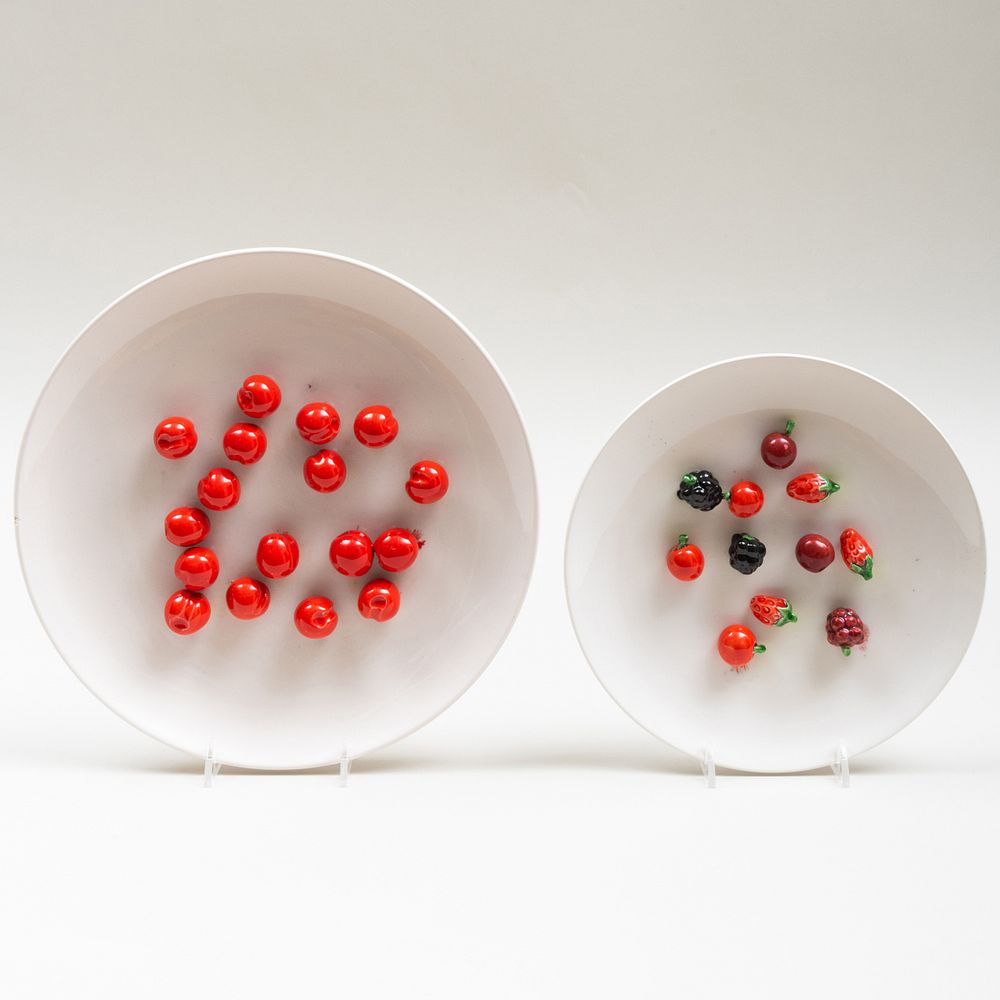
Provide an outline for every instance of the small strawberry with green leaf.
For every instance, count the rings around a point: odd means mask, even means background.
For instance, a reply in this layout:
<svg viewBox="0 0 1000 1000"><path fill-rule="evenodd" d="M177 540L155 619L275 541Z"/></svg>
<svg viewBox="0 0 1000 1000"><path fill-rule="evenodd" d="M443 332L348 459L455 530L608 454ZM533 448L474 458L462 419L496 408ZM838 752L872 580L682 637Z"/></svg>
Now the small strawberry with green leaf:
<svg viewBox="0 0 1000 1000"><path fill-rule="evenodd" d="M865 538L856 529L849 527L843 531L840 537L841 554L844 562L852 571L858 574L866 581L871 581L873 574L873 550Z"/></svg>
<svg viewBox="0 0 1000 1000"><path fill-rule="evenodd" d="M828 496L840 489L839 484L816 472L806 472L795 477L787 483L786 492L793 499L808 503L816 503L826 500Z"/></svg>
<svg viewBox="0 0 1000 1000"><path fill-rule="evenodd" d="M793 623L798 620L790 604L785 598L759 594L752 597L749 604L752 614L761 622L766 625L780 627L788 623Z"/></svg>

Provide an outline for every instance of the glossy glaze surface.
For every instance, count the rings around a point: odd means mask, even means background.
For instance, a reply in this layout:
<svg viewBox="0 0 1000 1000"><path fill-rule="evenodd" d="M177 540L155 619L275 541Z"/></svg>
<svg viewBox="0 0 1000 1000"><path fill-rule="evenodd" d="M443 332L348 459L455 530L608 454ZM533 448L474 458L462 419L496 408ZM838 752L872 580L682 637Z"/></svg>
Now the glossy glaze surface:
<svg viewBox="0 0 1000 1000"><path fill-rule="evenodd" d="M226 430L223 439L223 449L226 456L229 460L245 465L252 465L259 461L265 454L267 447L267 439L266 434L262 428L255 424L240 422L233 425Z"/></svg>
<svg viewBox="0 0 1000 1000"><path fill-rule="evenodd" d="M401 528L391 528L382 533L374 542L374 551L380 567L387 572L401 572L412 566L416 560L423 542L412 532Z"/></svg>
<svg viewBox="0 0 1000 1000"><path fill-rule="evenodd" d="M368 582L362 587L358 597L358 609L363 618L380 622L386 622L395 617L400 608L400 592L394 583L384 579L376 579Z"/></svg>
<svg viewBox="0 0 1000 1000"><path fill-rule="evenodd" d="M315 444L326 444L333 440L340 431L340 417L338 412L332 404L324 402L310 402L301 407L296 416L296 427L301 437L308 442Z"/></svg>
<svg viewBox="0 0 1000 1000"><path fill-rule="evenodd" d="M331 493L341 488L347 477L347 469L343 458L335 451L328 449L324 449L306 458L303 467L303 479L311 489L321 493Z"/></svg>
<svg viewBox="0 0 1000 1000"><path fill-rule="evenodd" d="M764 505L764 490L757 484L750 481L740 481L731 487L728 503L731 513L740 518L748 518L760 512Z"/></svg>
<svg viewBox="0 0 1000 1000"><path fill-rule="evenodd" d="M266 534L259 540L256 553L256 561L261 574L270 579L284 578L292 574L299 564L300 552L297 541L291 534L277 532Z"/></svg>
<svg viewBox="0 0 1000 1000"><path fill-rule="evenodd" d="M755 654L765 652L765 647L757 643L755 633L746 626L739 624L733 624L724 628L720 634L717 643L718 654L726 664L738 670L744 669L750 662Z"/></svg>
<svg viewBox="0 0 1000 1000"><path fill-rule="evenodd" d="M211 609L209 601L203 594L185 589L181 589L172 594L168 599L164 608L164 620L169 630L177 635L190 635L197 632L207 624L211 616Z"/></svg>
<svg viewBox="0 0 1000 1000"><path fill-rule="evenodd" d="M428 504L435 503L443 499L449 489L449 478L447 472L441 463L423 459L412 466L405 488L410 499L419 504Z"/></svg>
<svg viewBox="0 0 1000 1000"><path fill-rule="evenodd" d="M320 639L325 638L334 632L338 623L338 617L331 599L325 596L315 595L305 599L298 604L294 613L294 623L300 634L310 639Z"/></svg>
<svg viewBox="0 0 1000 1000"><path fill-rule="evenodd" d="M176 460L187 456L195 449L198 440L194 422L185 417L171 416L159 422L154 430L153 437L155 450L163 457L172 460Z"/></svg>
<svg viewBox="0 0 1000 1000"><path fill-rule="evenodd" d="M209 534L211 525L209 517L200 509L188 506L183 506L171 510L164 519L164 534L168 541L177 546L186 547L200 544Z"/></svg>
<svg viewBox="0 0 1000 1000"><path fill-rule="evenodd" d="M367 447L372 448L382 448L391 443L397 436L399 429L397 419L389 407L381 405L372 405L364 408L358 412L354 422L354 432L357 440Z"/></svg>
<svg viewBox="0 0 1000 1000"><path fill-rule="evenodd" d="M705 560L702 550L696 545L689 542L687 534L681 534L676 545L668 551L666 562L669 571L676 579L686 582L692 581L701 576L705 566Z"/></svg>
<svg viewBox="0 0 1000 1000"><path fill-rule="evenodd" d="M361 530L352 530L343 533L334 538L329 547L329 559L334 568L342 575L352 577L363 576L369 572L373 564L374 558L373 543L369 536Z"/></svg>
<svg viewBox="0 0 1000 1000"><path fill-rule="evenodd" d="M250 577L242 577L231 581L226 592L226 601L227 607L233 617L242 620L250 620L258 618L266 612L270 603L270 590L264 582Z"/></svg>
<svg viewBox="0 0 1000 1000"><path fill-rule="evenodd" d="M812 573L819 573L826 569L835 560L835 550L831 541L823 535L816 533L807 533L798 540L795 547L795 557L801 567Z"/></svg>
<svg viewBox="0 0 1000 1000"><path fill-rule="evenodd" d="M238 407L248 416L254 418L263 418L275 412L281 404L282 394L277 382L271 376L260 374L254 374L247 377L237 391L236 398Z"/></svg>
<svg viewBox="0 0 1000 1000"><path fill-rule="evenodd" d="M210 511L223 511L234 507L239 501L241 493L240 482L236 474L231 470L222 467L218 467L209 471L198 483L197 492L199 503Z"/></svg>
<svg viewBox="0 0 1000 1000"><path fill-rule="evenodd" d="M174 565L174 574L185 589L200 591L206 589L216 582L219 574L220 567L218 558L212 549L205 547L195 547L184 550L177 558Z"/></svg>
<svg viewBox="0 0 1000 1000"><path fill-rule="evenodd" d="M797 459L797 446L791 435L795 425L794 420L787 420L784 431L773 432L765 436L761 443L760 450L762 459L771 469L788 469Z"/></svg>

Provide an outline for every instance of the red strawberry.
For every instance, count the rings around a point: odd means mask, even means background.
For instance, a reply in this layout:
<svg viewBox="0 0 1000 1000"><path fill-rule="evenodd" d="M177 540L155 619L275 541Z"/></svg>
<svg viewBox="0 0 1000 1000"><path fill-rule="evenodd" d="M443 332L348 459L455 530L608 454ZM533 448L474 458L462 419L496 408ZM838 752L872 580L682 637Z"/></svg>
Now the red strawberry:
<svg viewBox="0 0 1000 1000"><path fill-rule="evenodd" d="M849 656L853 647L867 642L869 635L869 630L855 610L848 608L836 608L828 614L826 625L827 640L829 644L839 647L844 656Z"/></svg>
<svg viewBox="0 0 1000 1000"><path fill-rule="evenodd" d="M787 484L786 490L789 497L807 503L819 503L841 488L838 484L816 472L808 472L795 477Z"/></svg>
<svg viewBox="0 0 1000 1000"><path fill-rule="evenodd" d="M797 617L794 613L790 604L785 598L759 594L751 598L749 607L754 616L765 625L776 626L780 627L788 623L793 623L797 621Z"/></svg>
<svg viewBox="0 0 1000 1000"><path fill-rule="evenodd" d="M866 581L872 580L873 571L873 550L865 538L855 528L847 528L842 532L840 539L841 555L846 565Z"/></svg>

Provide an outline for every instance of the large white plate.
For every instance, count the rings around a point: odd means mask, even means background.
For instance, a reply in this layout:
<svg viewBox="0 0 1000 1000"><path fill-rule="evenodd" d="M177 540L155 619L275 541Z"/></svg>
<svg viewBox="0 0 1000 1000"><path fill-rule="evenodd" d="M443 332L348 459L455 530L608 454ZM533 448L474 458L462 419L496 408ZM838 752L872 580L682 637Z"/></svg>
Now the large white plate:
<svg viewBox="0 0 1000 1000"><path fill-rule="evenodd" d="M955 671L973 635L983 598L985 567L983 528L974 493L953 451L927 418L893 389L855 370L823 360L792 356L757 356L725 362L695 372L664 388L641 405L618 428L590 468L576 501L566 544L566 587L571 613L580 643L600 681L623 709L650 732L693 756L707 751L723 766L759 772L803 771L830 763L840 745L852 756L893 735L931 703ZM838 561L819 574L808 573L795 562L794 543L804 532L817 531L837 543L844 526L861 529L875 549L875 578L867 583ZM761 484L767 497L760 515L737 520L724 503L711 513L694 511L675 496L681 475L706 467L726 486L745 478ZM845 658L824 640L827 611L843 604L856 608L872 631L868 649ZM721 628L736 621L752 626L768 649L743 672L730 671L717 657L716 641ZM786 472L768 469L759 456L760 439L783 425L787 416L797 420L798 461ZM705 552L707 567L697 582L681 583L669 576L663 558L682 531ZM744 529L764 539L768 552L760 570L746 578L729 568L727 550L732 532ZM783 488L792 475L812 469L830 475L843 489L818 506L788 499ZM792 602L800 621L777 629L757 624L746 604L754 593L786 595Z"/></svg>
<svg viewBox="0 0 1000 1000"><path fill-rule="evenodd" d="M485 353L453 317L415 289L375 268L331 255L301 250L253 250L205 258L160 275L125 295L94 320L63 357L42 393L24 439L16 487L18 538L25 577L43 625L68 664L96 695L125 719L169 745L255 769L309 767L368 752L419 728L459 697L493 658L517 615L530 575L536 540L536 493L532 463L521 420L503 380ZM171 570L179 550L163 539L162 516L174 506L194 502L196 482L210 467L227 464L220 446L224 429L240 418L234 393L246 374L259 371L275 376L284 392L282 407L262 422L270 439L267 455L254 467L237 466L244 494L235 510L213 514L209 543L220 555L223 575L210 591L213 618L197 635L176 637L163 626L163 602L177 586ZM361 525L373 535L393 525L420 529L428 540L413 568L398 577L403 606L396 619L382 625L359 618L355 603L360 582L336 574L328 562L328 542L341 531ZM271 609L257 622L236 621L225 609L224 588L231 577L255 573L256 539L271 530L290 530L301 543L302 562L292 577L273 582ZM340 410L344 427L334 444L349 465L347 483L335 494L321 495L307 488L300 469L311 449L296 433L293 420L300 404L329 400ZM384 450L365 449L352 437L353 414L369 402L391 405L400 420L399 438ZM195 420L200 442L192 456L170 463L154 453L151 431L161 417L184 414ZM315 642L299 636L291 621L296 602L313 593L330 595L341 620L333 636ZM402 489L412 462L436 458L450 471L451 491L438 505L417 506Z"/></svg>

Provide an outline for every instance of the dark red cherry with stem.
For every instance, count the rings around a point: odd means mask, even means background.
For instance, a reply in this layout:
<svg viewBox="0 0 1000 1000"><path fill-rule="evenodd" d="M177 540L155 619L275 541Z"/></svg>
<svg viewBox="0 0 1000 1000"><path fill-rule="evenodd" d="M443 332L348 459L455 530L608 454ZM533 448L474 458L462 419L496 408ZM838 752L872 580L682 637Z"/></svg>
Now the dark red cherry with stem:
<svg viewBox="0 0 1000 1000"><path fill-rule="evenodd" d="M194 591L200 591L209 587L217 580L219 573L219 561L214 551L206 547L195 547L187 549L178 556L174 566L174 573L184 588Z"/></svg>
<svg viewBox="0 0 1000 1000"><path fill-rule="evenodd" d="M263 575L270 579L287 577L293 573L299 563L299 547L294 537L287 533L269 533L261 538L258 544L256 556L257 565Z"/></svg>
<svg viewBox="0 0 1000 1000"><path fill-rule="evenodd" d="M231 614L238 619L245 620L251 620L259 617L267 611L270 600L270 590L264 582L248 577L242 577L232 581L227 589L226 596L226 604Z"/></svg>
<svg viewBox="0 0 1000 1000"><path fill-rule="evenodd" d="M226 431L223 440L223 450L228 460L245 465L254 464L262 458L267 448L267 439L264 430L257 425L241 422L233 425Z"/></svg>
<svg viewBox="0 0 1000 1000"><path fill-rule="evenodd" d="M185 457L195 449L198 440L193 421L181 416L173 416L163 419L156 427L153 435L154 445L158 453L165 458L175 460Z"/></svg>
<svg viewBox="0 0 1000 1000"><path fill-rule="evenodd" d="M354 422L354 433L358 440L367 447L376 448L385 447L394 440L398 432L398 423L391 409L380 404L363 408L357 415Z"/></svg>
<svg viewBox="0 0 1000 1000"><path fill-rule="evenodd" d="M277 382L269 376L260 374L254 374L247 377L237 392L237 404L246 415L255 418L264 417L274 412L280 406L282 395Z"/></svg>
<svg viewBox="0 0 1000 1000"><path fill-rule="evenodd" d="M361 615L367 619L382 622L392 619L398 613L400 605L400 596L398 588L392 583L383 579L376 579L365 584L358 596L358 609Z"/></svg>
<svg viewBox="0 0 1000 1000"><path fill-rule="evenodd" d="M308 486L317 492L328 493L335 491L341 487L346 479L347 471L344 461L337 452L330 450L321 450L310 456L305 461L303 467L303 477Z"/></svg>
<svg viewBox="0 0 1000 1000"><path fill-rule="evenodd" d="M186 547L200 544L208 535L210 530L210 520L204 512L197 508L184 506L176 508L167 514L164 521L164 529L167 540L177 546Z"/></svg>
<svg viewBox="0 0 1000 1000"><path fill-rule="evenodd" d="M797 560L802 567L813 573L819 573L830 565L835 560L836 552L831 540L819 534L812 533L802 536L797 542L795 552Z"/></svg>
<svg viewBox="0 0 1000 1000"><path fill-rule="evenodd" d="M343 575L353 577L364 576L372 567L374 556L372 541L365 532L358 530L350 530L339 535L331 542L329 553L330 562L336 570Z"/></svg>
<svg viewBox="0 0 1000 1000"><path fill-rule="evenodd" d="M741 481L732 486L729 495L729 509L736 517L747 518L756 514L762 509L764 502L764 493L761 487L755 483L748 481Z"/></svg>
<svg viewBox="0 0 1000 1000"><path fill-rule="evenodd" d="M375 554L382 569L388 572L401 572L410 567L416 559L423 542L416 534L405 529L391 528L381 534L374 543Z"/></svg>
<svg viewBox="0 0 1000 1000"><path fill-rule="evenodd" d="M299 411L296 417L296 426L300 435L307 441L314 444L325 444L333 440L340 431L340 418L338 412L331 404L324 402L312 402L304 405Z"/></svg>
<svg viewBox="0 0 1000 1000"><path fill-rule="evenodd" d="M338 618L332 600L325 596L315 595L302 600L297 607L294 614L295 625L300 633L304 636L311 639L321 639L331 634L337 628Z"/></svg>
<svg viewBox="0 0 1000 1000"><path fill-rule="evenodd" d="M762 459L769 467L777 469L786 469L795 462L797 454L797 447L795 441L790 437L796 423L789 418L783 432L774 432L765 436L762 441L760 450Z"/></svg>
<svg viewBox="0 0 1000 1000"><path fill-rule="evenodd" d="M199 501L203 506L212 511L221 511L230 509L237 504L240 498L240 485L239 480L235 473L225 468L220 467L211 470L198 482L197 492Z"/></svg>
<svg viewBox="0 0 1000 1000"><path fill-rule="evenodd" d="M724 628L720 634L717 645L720 657L729 665L737 670L745 669L755 654L764 652L766 647L757 643L755 635L748 627L738 624L733 624Z"/></svg>
<svg viewBox="0 0 1000 1000"><path fill-rule="evenodd" d="M409 478L406 484L406 492L410 499L419 504L429 504L434 503L442 499L448 491L449 481L446 470L440 463L429 460L423 460L416 463L411 467Z"/></svg>
<svg viewBox="0 0 1000 1000"><path fill-rule="evenodd" d="M683 581L692 581L698 578L703 572L705 563L704 556L700 548L693 544L689 543L687 534L681 534L678 538L677 545L668 551L666 562L669 572L677 579Z"/></svg>
<svg viewBox="0 0 1000 1000"><path fill-rule="evenodd" d="M170 596L165 604L164 613L165 623L170 630L179 635L188 635L198 631L208 622L211 612L210 603L203 594L186 589L180 589Z"/></svg>

